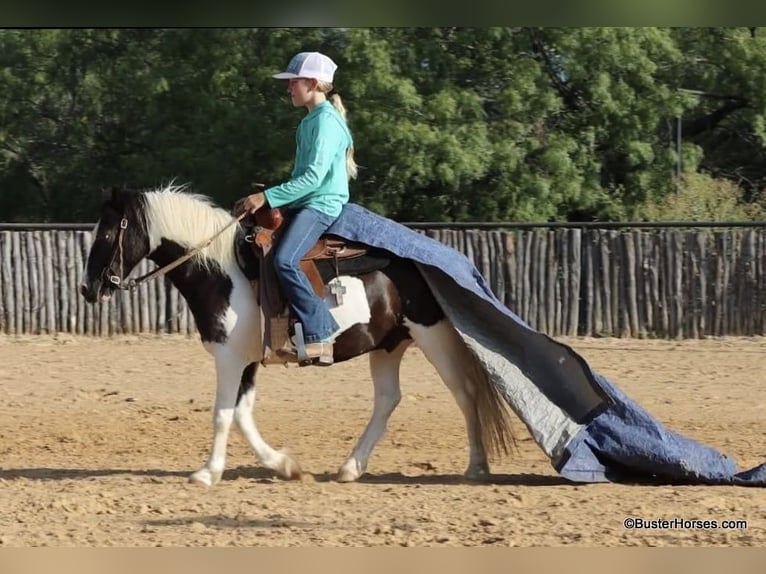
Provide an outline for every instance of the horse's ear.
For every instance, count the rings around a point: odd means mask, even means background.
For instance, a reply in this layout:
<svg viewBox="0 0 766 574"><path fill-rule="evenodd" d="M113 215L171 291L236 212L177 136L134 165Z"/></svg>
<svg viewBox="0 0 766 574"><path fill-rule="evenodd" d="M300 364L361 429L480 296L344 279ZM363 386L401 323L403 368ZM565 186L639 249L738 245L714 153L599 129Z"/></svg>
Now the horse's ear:
<svg viewBox="0 0 766 574"><path fill-rule="evenodd" d="M115 205L119 205L123 202L124 196L128 189L124 186L120 187L120 186L115 185L113 186L102 190L102 198L103 202L108 203Z"/></svg>

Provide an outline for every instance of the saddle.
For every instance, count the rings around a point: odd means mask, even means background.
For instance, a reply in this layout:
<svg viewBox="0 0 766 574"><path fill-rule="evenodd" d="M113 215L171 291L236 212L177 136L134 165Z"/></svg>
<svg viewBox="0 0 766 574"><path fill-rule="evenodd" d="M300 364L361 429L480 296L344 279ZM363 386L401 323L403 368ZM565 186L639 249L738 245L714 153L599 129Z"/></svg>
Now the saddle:
<svg viewBox="0 0 766 574"><path fill-rule="evenodd" d="M316 264L319 260L334 260L337 272L337 262L342 259L348 259L358 257L367 253L368 249L366 245L347 241L339 237L325 234L304 256L300 262L300 267L308 278L315 293L320 297L325 297L325 286ZM255 212L255 227L253 231L253 245L257 255L262 258L270 251L278 240L280 230L284 223L284 216L280 208L263 208ZM336 300L341 293L336 293Z"/></svg>
<svg viewBox="0 0 766 574"><path fill-rule="evenodd" d="M285 221L284 215L280 209L263 207L254 214L254 226L250 235L246 239L250 244L259 264L261 279L258 283L258 293L260 305L263 352L262 364L283 362L274 351L288 341L291 320L289 308L277 281L273 263L273 249L278 240ZM300 261L300 267L307 277L315 293L322 299L326 296L326 288L334 297L337 305L342 304L345 289L339 280L339 261L363 256L369 251L366 245L347 241L339 237L324 234ZM321 261L334 262L334 279L328 282L328 289L316 264ZM300 354L304 344L301 324L295 323L295 341Z"/></svg>

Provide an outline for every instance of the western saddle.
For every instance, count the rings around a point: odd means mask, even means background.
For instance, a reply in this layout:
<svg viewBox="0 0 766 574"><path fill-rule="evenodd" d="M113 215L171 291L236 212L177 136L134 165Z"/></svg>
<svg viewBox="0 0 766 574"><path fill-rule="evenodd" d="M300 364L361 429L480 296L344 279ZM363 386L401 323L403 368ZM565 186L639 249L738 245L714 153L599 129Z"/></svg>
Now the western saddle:
<svg viewBox="0 0 766 574"><path fill-rule="evenodd" d="M323 236L318 241L304 256L300 262L301 268L307 276L316 294L323 298L325 294L325 286L315 262L322 260L332 260L336 262L337 271L337 260L354 258L366 254L368 250L366 246L362 244L350 242L336 236ZM265 256L278 240L279 231L284 223L284 217L282 211L278 208L262 208L255 213L255 227L252 234L252 242L257 255L261 257ZM337 300L338 304L342 304L342 300ZM337 299L340 294L335 294Z"/></svg>
<svg viewBox="0 0 766 574"><path fill-rule="evenodd" d="M260 263L259 299L261 310L261 325L263 345L263 364L282 362L272 351L280 347L289 338L289 306L278 286L272 259L272 251L279 238L284 222L284 215L280 209L264 207L255 212L252 233L246 237ZM334 295L336 304L341 305L346 291L339 280L338 264L340 260L359 257L367 253L368 249L366 245L348 241L336 236L326 235L321 237L300 261L300 267L309 280L315 293L322 299L328 294ZM316 264L320 261L334 261L335 276L326 287ZM298 350L300 363L300 351L304 345L301 324L295 324L295 343Z"/></svg>

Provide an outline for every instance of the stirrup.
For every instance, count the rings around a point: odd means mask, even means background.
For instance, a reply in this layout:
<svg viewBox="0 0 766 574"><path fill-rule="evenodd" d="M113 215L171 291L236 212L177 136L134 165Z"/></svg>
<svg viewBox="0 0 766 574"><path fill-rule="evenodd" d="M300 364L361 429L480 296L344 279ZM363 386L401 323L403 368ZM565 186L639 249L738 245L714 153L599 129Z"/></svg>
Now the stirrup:
<svg viewBox="0 0 766 574"><path fill-rule="evenodd" d="M309 354L304 338L303 331L301 323L294 323L295 333L294 339L295 344L291 345L289 339L282 348L277 353L283 356L295 357L299 366L317 365L320 366L329 366L334 363L333 352L333 343L318 342L309 344L313 351L319 345L319 354L313 353ZM329 353L325 353L325 345L329 345Z"/></svg>

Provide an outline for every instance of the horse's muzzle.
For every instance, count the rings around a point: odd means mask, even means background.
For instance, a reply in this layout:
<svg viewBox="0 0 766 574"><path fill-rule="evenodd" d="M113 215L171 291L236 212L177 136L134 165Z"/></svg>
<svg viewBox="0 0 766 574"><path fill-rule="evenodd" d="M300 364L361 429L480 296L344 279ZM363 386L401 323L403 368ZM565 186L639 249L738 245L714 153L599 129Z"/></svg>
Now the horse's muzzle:
<svg viewBox="0 0 766 574"><path fill-rule="evenodd" d="M80 293L88 303L96 303L99 298L101 287L101 281L97 279L91 282L81 284L80 289L79 288Z"/></svg>

